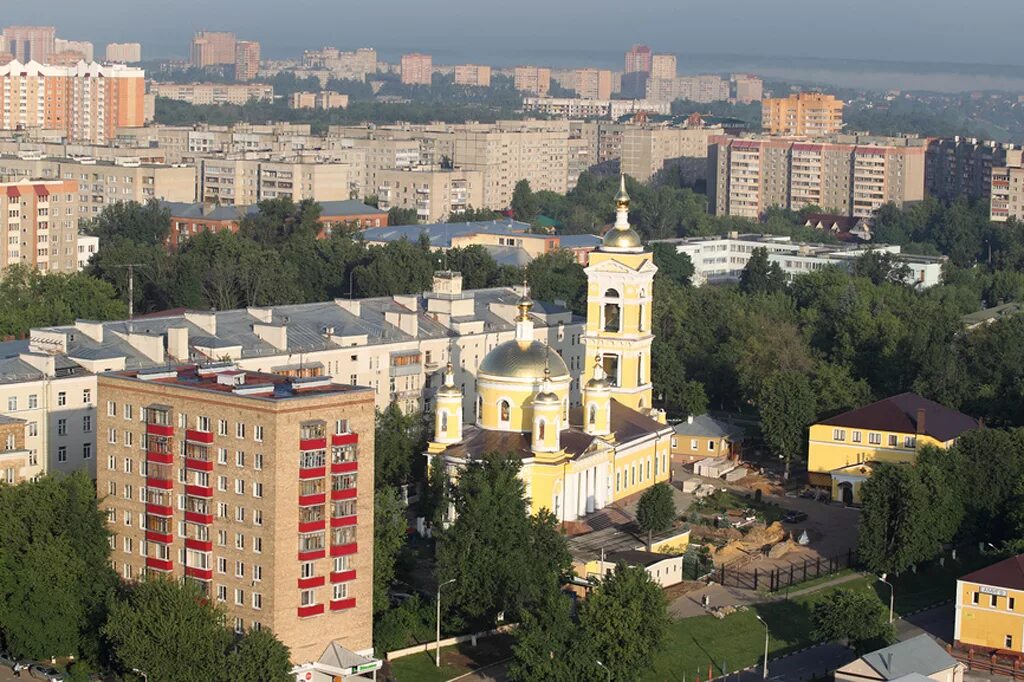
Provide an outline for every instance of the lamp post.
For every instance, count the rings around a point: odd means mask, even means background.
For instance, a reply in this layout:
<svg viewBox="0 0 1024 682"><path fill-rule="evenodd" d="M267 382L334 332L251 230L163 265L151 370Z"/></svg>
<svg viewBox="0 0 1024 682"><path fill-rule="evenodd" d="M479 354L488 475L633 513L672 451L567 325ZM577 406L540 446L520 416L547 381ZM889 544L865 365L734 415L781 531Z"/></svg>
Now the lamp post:
<svg viewBox="0 0 1024 682"><path fill-rule="evenodd" d="M436 627L436 637L435 660L436 667L440 668L440 637L441 599L441 588L456 581L454 578L438 585L437 592L437 604Z"/></svg>
<svg viewBox="0 0 1024 682"><path fill-rule="evenodd" d="M595 663L606 671L608 681L611 682L612 676L610 669L604 664L599 660L595 659Z"/></svg>
<svg viewBox="0 0 1024 682"><path fill-rule="evenodd" d="M148 675L144 672L136 668L132 668L132 671L141 676L142 677L144 682L148 682Z"/></svg>
<svg viewBox="0 0 1024 682"><path fill-rule="evenodd" d="M890 590L889 618L888 622L892 625L894 618L894 587L891 583L887 581L887 573L882 573L879 577L879 581L889 586Z"/></svg>
<svg viewBox="0 0 1024 682"><path fill-rule="evenodd" d="M767 623L758 615L755 617L765 626L765 643L762 675L763 679L767 679L768 675L768 659L769 637L769 628Z"/></svg>

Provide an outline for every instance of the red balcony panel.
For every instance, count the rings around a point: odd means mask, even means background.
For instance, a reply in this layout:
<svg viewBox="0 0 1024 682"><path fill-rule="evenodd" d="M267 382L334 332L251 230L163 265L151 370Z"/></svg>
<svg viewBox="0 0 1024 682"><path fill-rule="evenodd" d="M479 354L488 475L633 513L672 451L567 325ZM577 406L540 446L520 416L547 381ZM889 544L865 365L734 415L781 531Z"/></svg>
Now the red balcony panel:
<svg viewBox="0 0 1024 682"><path fill-rule="evenodd" d="M213 524L213 515L209 514L202 514L197 512L185 511L185 517L186 521L207 525Z"/></svg>
<svg viewBox="0 0 1024 682"><path fill-rule="evenodd" d="M206 552L212 551L212 541L203 541L191 538L185 538L185 546L189 549Z"/></svg>
<svg viewBox="0 0 1024 682"><path fill-rule="evenodd" d="M160 533L156 531L146 531L145 536L147 541L167 544L172 542L173 535L169 533L168 534Z"/></svg>
<svg viewBox="0 0 1024 682"><path fill-rule="evenodd" d="M358 434L354 433L349 433L347 434L337 434L332 436L332 445L343 445L354 444L358 442Z"/></svg>
<svg viewBox="0 0 1024 682"><path fill-rule="evenodd" d="M152 477L147 477L146 481L146 485L150 487L168 490L173 489L173 480L167 479L163 479Z"/></svg>
<svg viewBox="0 0 1024 682"><path fill-rule="evenodd" d="M331 519L331 528L350 526L356 525L357 519L357 515L350 515L348 516L336 517Z"/></svg>
<svg viewBox="0 0 1024 682"><path fill-rule="evenodd" d="M341 473L350 473L358 471L358 462L344 462L330 465L332 473L340 474Z"/></svg>
<svg viewBox="0 0 1024 682"><path fill-rule="evenodd" d="M212 472L215 464L211 461L206 461L189 458L186 458L186 467L193 470Z"/></svg>
<svg viewBox="0 0 1024 682"><path fill-rule="evenodd" d="M342 610L354 608L356 604L356 598L347 598L349 599L335 600L330 601L330 607L332 611Z"/></svg>
<svg viewBox="0 0 1024 682"><path fill-rule="evenodd" d="M299 449L305 451L326 449L326 438L316 438L312 439L300 439Z"/></svg>
<svg viewBox="0 0 1024 682"><path fill-rule="evenodd" d="M303 589L313 588L322 586L326 583L324 576L315 576L308 578L299 578L297 582L298 588Z"/></svg>
<svg viewBox="0 0 1024 682"><path fill-rule="evenodd" d="M214 436L212 432L205 432L194 430L186 430L186 439L194 442L206 444L210 444L214 441Z"/></svg>
<svg viewBox="0 0 1024 682"><path fill-rule="evenodd" d="M356 570L347 570L349 571L335 572L330 573L330 579L332 583L337 583L350 581L356 578Z"/></svg>
<svg viewBox="0 0 1024 682"><path fill-rule="evenodd" d="M316 494L301 496L299 496L299 506L309 506L313 505L324 504L326 499L325 493L320 493Z"/></svg>
<svg viewBox="0 0 1024 682"><path fill-rule="evenodd" d="M324 530L326 526L326 520L322 519L317 521L301 522L299 524L299 532L304 533Z"/></svg>
<svg viewBox="0 0 1024 682"><path fill-rule="evenodd" d="M146 430L147 434L166 436L173 436L174 431L174 427L155 424L147 424Z"/></svg>
<svg viewBox="0 0 1024 682"><path fill-rule="evenodd" d="M339 490L332 490L331 495L331 500L340 500L355 499L357 496L357 488L349 488L351 489Z"/></svg>
<svg viewBox="0 0 1024 682"><path fill-rule="evenodd" d="M357 553L358 549L357 543L350 543L343 545L335 545L331 547L331 556L340 556L349 555Z"/></svg>
<svg viewBox="0 0 1024 682"><path fill-rule="evenodd" d="M210 569L204 569L193 567L186 567L185 571L188 576L207 581L212 579L213 571Z"/></svg>
<svg viewBox="0 0 1024 682"><path fill-rule="evenodd" d="M185 486L186 492L189 495L208 498L212 497L213 491L212 487L199 486L190 484Z"/></svg>
<svg viewBox="0 0 1024 682"><path fill-rule="evenodd" d="M319 559L324 558L326 554L325 550L322 549L305 552L298 552L298 561L307 561Z"/></svg>
<svg viewBox="0 0 1024 682"><path fill-rule="evenodd" d="M173 464L173 453L158 453L160 452L147 451L147 461L155 463L166 464Z"/></svg>
<svg viewBox="0 0 1024 682"><path fill-rule="evenodd" d="M299 608L298 609L298 616L301 618L324 614L324 604L318 604Z"/></svg>
<svg viewBox="0 0 1024 682"><path fill-rule="evenodd" d="M159 516L169 517L173 515L173 510L171 506L166 506L148 503L146 505L146 512Z"/></svg>
<svg viewBox="0 0 1024 682"><path fill-rule="evenodd" d="M173 567L173 562L170 560L163 560L153 557L146 557L146 566L149 568L160 571L171 571Z"/></svg>
<svg viewBox="0 0 1024 682"><path fill-rule="evenodd" d="M303 480L317 478L323 478L326 474L326 467L317 467L313 468L299 469L299 478Z"/></svg>

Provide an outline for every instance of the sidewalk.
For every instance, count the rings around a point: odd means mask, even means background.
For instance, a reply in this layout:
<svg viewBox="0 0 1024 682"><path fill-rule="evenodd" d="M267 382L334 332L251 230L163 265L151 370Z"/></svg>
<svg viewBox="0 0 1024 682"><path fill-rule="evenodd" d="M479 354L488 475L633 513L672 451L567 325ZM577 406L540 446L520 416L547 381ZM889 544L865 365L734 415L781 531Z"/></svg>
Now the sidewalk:
<svg viewBox="0 0 1024 682"><path fill-rule="evenodd" d="M786 600L856 580L864 576L860 573L852 573L807 587L772 596L746 589L724 587L716 583L712 583L700 590L688 593L674 600L669 606L669 615L674 619L693 617L708 614L702 605L702 598L707 595L711 607L735 606Z"/></svg>

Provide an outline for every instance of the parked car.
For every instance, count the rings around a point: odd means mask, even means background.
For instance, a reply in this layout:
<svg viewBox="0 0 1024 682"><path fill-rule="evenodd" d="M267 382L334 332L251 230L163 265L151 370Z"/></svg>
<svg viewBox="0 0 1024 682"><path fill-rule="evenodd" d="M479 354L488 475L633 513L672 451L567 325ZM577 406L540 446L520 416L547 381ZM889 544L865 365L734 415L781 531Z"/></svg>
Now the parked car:
<svg viewBox="0 0 1024 682"><path fill-rule="evenodd" d="M806 513L795 510L788 510L782 517L782 522L792 524L801 523L807 520L808 516Z"/></svg>
<svg viewBox="0 0 1024 682"><path fill-rule="evenodd" d="M0 651L0 664L9 668L13 668L17 660L14 656L4 651Z"/></svg>
<svg viewBox="0 0 1024 682"><path fill-rule="evenodd" d="M29 674L33 678L45 680L48 682L64 682L64 675L54 668L48 665L40 663L35 663L28 668Z"/></svg>

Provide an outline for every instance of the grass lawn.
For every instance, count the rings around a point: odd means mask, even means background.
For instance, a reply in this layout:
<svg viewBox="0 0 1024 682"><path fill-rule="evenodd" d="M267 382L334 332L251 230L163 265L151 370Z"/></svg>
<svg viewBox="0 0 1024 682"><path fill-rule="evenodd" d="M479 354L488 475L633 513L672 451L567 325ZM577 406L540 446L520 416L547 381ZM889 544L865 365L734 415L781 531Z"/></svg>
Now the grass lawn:
<svg viewBox="0 0 1024 682"><path fill-rule="evenodd" d="M434 651L419 653L397 659L390 664L392 676L399 682L442 682L507 658L511 655L512 637L508 635L500 635L492 637L480 639L476 648L470 642L441 648L441 668L435 666Z"/></svg>

